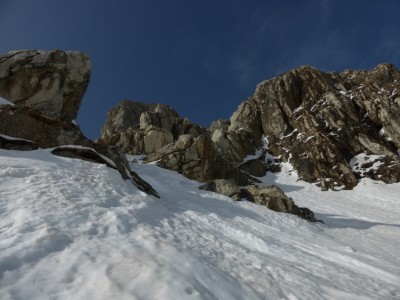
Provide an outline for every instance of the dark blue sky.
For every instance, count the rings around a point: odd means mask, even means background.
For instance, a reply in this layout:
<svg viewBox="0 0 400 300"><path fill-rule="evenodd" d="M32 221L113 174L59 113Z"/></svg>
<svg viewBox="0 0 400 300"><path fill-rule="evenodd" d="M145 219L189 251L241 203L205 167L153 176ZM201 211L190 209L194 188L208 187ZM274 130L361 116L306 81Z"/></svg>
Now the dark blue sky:
<svg viewBox="0 0 400 300"><path fill-rule="evenodd" d="M151 103L159 102L173 106L181 115L205 126L217 118L228 118L241 102L251 95L259 82L305 64L313 65L324 71L351 69L369 69L380 63L390 62L400 67L400 0L225 0L181 1L175 0L67 0L0 0L0 54L16 49L46 49L80 50L88 53L92 61L92 79L79 113L78 122L86 136L96 138L110 108L124 98Z"/></svg>

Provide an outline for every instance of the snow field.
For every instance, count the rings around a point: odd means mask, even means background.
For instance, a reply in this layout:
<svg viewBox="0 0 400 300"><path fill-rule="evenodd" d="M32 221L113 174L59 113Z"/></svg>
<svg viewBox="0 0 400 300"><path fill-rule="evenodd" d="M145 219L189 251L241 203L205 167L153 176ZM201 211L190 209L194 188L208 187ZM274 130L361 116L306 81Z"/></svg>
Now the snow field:
<svg viewBox="0 0 400 300"><path fill-rule="evenodd" d="M297 181L297 175L286 165L284 172L263 177L265 183L276 182L298 205L310 207L326 224L312 224L291 215L276 213L247 201L235 202L225 196L198 190L199 183L187 179L180 175L151 164L134 164L133 169L159 192L161 199L156 199L138 190L128 181L122 180L118 172L103 165L51 155L50 150L39 150L27 152L0 150L0 299L400 299L400 260L398 253L400 242L400 223L399 184L387 185L364 179L354 191L320 192L316 186Z"/></svg>

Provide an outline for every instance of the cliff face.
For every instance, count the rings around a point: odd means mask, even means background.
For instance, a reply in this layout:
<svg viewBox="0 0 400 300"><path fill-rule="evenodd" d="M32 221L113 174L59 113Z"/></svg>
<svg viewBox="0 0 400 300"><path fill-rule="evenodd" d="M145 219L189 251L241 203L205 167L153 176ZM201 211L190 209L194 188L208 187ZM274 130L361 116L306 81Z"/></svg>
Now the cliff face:
<svg viewBox="0 0 400 300"><path fill-rule="evenodd" d="M243 102L233 114L229 121L220 120L215 122L206 130L178 116L176 112L163 106L124 102L112 110L102 132L101 142L114 145L131 154L146 153L148 161L158 161L159 165L182 173L190 178L202 181L220 178L233 179L240 184L255 180L254 176L262 176L268 171L279 171L279 161L289 161L304 181L319 182L323 189L352 188L357 184L357 179L364 176L390 183L400 181L400 163L398 151L400 146L400 73L393 65L383 64L369 71L350 71L325 73L309 66L304 66L258 84L253 96ZM248 155L253 155L252 159L248 159Z"/></svg>
<svg viewBox="0 0 400 300"><path fill-rule="evenodd" d="M370 71L346 71L342 73L324 73L311 67L303 67L259 84L253 96L242 104L232 116L229 130L233 131L242 128L254 136L255 148L263 135L268 142L268 151L275 156L280 156L282 160L291 162L305 181L320 181L322 185L342 185L348 188L355 186L361 173L353 169L354 157L362 153L375 156L365 167L370 170L363 175L388 182L396 182L400 180L399 171L400 166L398 157L400 126L400 72L392 65L385 64L378 66Z"/></svg>
<svg viewBox="0 0 400 300"><path fill-rule="evenodd" d="M13 51L6 54L0 55L0 96L19 106L26 106L33 107L53 117L61 118L68 121L72 121L76 117L84 94L89 83L91 72L91 65L89 57L84 52L54 50L52 51L28 50L22 50L18 51Z"/></svg>
<svg viewBox="0 0 400 300"><path fill-rule="evenodd" d="M171 107L160 104L148 104L130 101L123 101L108 112L108 118L101 132L101 136L97 141L98 143L116 146L122 151L129 154L146 154L146 162L157 161L158 165L181 173L192 179L200 181L206 181L218 178L230 178L241 184L251 183L250 177L238 169L227 159L221 156L218 148L209 134L209 130L180 117Z"/></svg>

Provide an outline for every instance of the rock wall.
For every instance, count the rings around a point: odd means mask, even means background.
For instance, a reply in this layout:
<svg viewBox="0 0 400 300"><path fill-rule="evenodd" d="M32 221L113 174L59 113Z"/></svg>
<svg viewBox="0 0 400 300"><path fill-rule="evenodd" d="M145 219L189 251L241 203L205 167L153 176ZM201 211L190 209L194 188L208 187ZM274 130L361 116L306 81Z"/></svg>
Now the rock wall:
<svg viewBox="0 0 400 300"><path fill-rule="evenodd" d="M190 178L202 181L222 178L235 180L240 183L254 181L253 176L262 176L267 171L279 171L279 161L290 161L303 180L320 183L322 189L353 188L357 183L359 178L365 176L381 180L388 183L400 181L400 161L398 151L400 147L400 73L393 65L384 64L368 71L350 71L325 73L309 66L304 66L263 82L258 85L253 96L243 102L233 114L229 121L223 120L216 121L206 130L180 117L170 108L163 105L123 102L111 111L99 141L118 147L125 152L135 154L142 153L148 155L148 161L158 161L159 165L182 173ZM355 170L352 159L362 153L379 157L379 168L360 170L362 164ZM202 153L195 149L199 148L207 149Z"/></svg>
<svg viewBox="0 0 400 300"><path fill-rule="evenodd" d="M24 50L22 51L14 51L0 56L0 97L4 98L18 106L26 106L33 107L40 111L53 117L58 117L68 121L75 119L90 79L91 69L90 61L87 55L81 52L63 51L58 50L50 51Z"/></svg>
<svg viewBox="0 0 400 300"><path fill-rule="evenodd" d="M346 71L342 73L324 73L314 68L307 66L294 70L259 84L253 96L239 106L238 110L232 115L229 129L231 132L240 128L250 133L253 137L253 146L257 148L263 136L268 140L268 152L286 161L290 161L303 179L312 182L319 181L327 188L338 186L349 188L356 186L359 175L353 170L350 162L353 157L361 153L385 156L383 165L396 169L400 168L400 162L397 152L400 147L398 140L400 131L400 73L393 65L385 64L368 71ZM399 182L399 176L378 170L363 175L389 182Z"/></svg>
<svg viewBox="0 0 400 300"><path fill-rule="evenodd" d="M147 154L146 162L157 161L159 166L173 170L183 174L189 178L202 182L217 178L227 178L232 179L241 184L247 184L253 181L251 177L241 171L228 159L224 156L225 152L216 144L214 136L210 135L210 131L181 117L171 107L160 104L148 104L130 101L123 101L108 112L108 117L104 126L101 131L101 137L96 141L100 143L115 146L123 152L130 154ZM232 135L236 143L244 142L245 138L241 140Z"/></svg>
<svg viewBox="0 0 400 300"><path fill-rule="evenodd" d="M190 134L195 137L207 132L205 129L179 116L177 112L168 106L160 104L148 104L124 100L109 111L105 124L101 130L101 135L97 142L118 147L121 151L131 154L151 154L156 152L166 145L178 140L179 136L186 134Z"/></svg>

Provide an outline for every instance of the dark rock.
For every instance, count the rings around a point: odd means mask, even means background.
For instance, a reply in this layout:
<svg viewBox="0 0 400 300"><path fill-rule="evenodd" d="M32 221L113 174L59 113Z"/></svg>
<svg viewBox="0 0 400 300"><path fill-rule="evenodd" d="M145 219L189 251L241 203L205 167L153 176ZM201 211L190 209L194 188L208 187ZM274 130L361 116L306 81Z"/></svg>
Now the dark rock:
<svg viewBox="0 0 400 300"><path fill-rule="evenodd" d="M313 212L307 208L301 208L297 206L291 198L285 195L281 189L274 185L266 187L262 187L257 185L253 185L251 186L247 186L241 189L242 197L247 199L257 204L265 206L270 209L279 212L293 214L299 217L307 220L313 222L322 222L316 219Z"/></svg>
<svg viewBox="0 0 400 300"><path fill-rule="evenodd" d="M33 142L29 140L15 138L8 136L4 135L0 135L0 149L14 150L25 151L34 150L38 149L38 146Z"/></svg>
<svg viewBox="0 0 400 300"><path fill-rule="evenodd" d="M0 110L0 134L4 134L13 137L32 141L40 147L43 148L52 148L60 145L71 144L89 146L90 142L83 135L78 126L71 122L55 118L51 118L42 114L41 112L33 108L25 107L2 106Z"/></svg>
<svg viewBox="0 0 400 300"><path fill-rule="evenodd" d="M202 190L210 191L230 197L234 200L238 201L241 200L241 192L239 188L233 180L219 179L208 182L198 188Z"/></svg>
<svg viewBox="0 0 400 300"><path fill-rule="evenodd" d="M149 155L145 158L145 162L152 162L156 161L159 166L178 172L189 178L200 182L204 182L216 179L231 179L240 185L246 185L259 181L255 179L239 170L235 165L225 160L218 155L211 138L207 135L202 135L195 137L188 135L181 135L177 141L164 147L155 153Z"/></svg>
<svg viewBox="0 0 400 300"><path fill-rule="evenodd" d="M239 165L238 168L242 171L256 177L261 177L265 176L266 172L267 172L268 168L265 162L260 159L251 159L249 160L244 162Z"/></svg>
<svg viewBox="0 0 400 300"><path fill-rule="evenodd" d="M124 160L122 155L119 155L118 151L112 151L112 149L100 148L103 153L105 152L109 156L105 156L99 153L94 149L85 147L77 146L61 146L52 150L52 154L65 157L80 159L93 162L107 165L107 167L117 170L121 175L125 179L130 179L135 186L139 189L149 194L159 198L158 194L152 187L152 186L139 177L136 173L130 170L128 163Z"/></svg>
<svg viewBox="0 0 400 300"><path fill-rule="evenodd" d="M106 157L101 155L91 148L76 146L60 146L53 149L51 153L58 156L80 159L96 163L104 164L108 167L119 171L114 162ZM125 171L122 175L126 179L128 174Z"/></svg>
<svg viewBox="0 0 400 300"><path fill-rule="evenodd" d="M375 155L371 156L361 156L361 158L357 157L357 160L352 160L352 169L356 177L359 178L368 177L375 180L380 180L386 183L394 183L399 181L398 178L400 178L400 159L397 157L380 156Z"/></svg>

